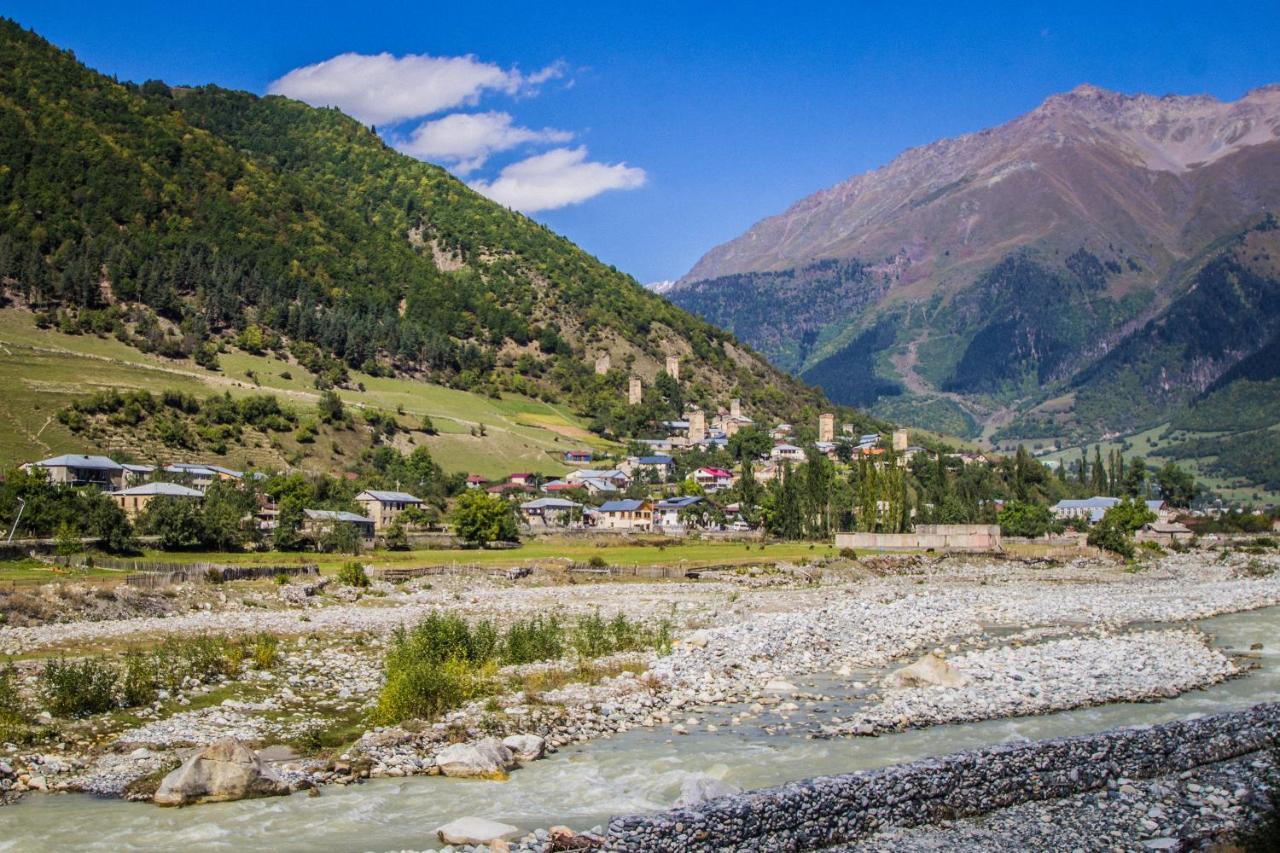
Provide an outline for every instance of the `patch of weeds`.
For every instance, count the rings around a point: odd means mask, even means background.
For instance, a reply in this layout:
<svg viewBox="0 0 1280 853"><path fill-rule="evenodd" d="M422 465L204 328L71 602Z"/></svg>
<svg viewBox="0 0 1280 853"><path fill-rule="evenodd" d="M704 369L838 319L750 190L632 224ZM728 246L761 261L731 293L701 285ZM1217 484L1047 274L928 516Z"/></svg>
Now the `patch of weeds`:
<svg viewBox="0 0 1280 853"><path fill-rule="evenodd" d="M101 658L85 658L72 662L60 656L46 663L38 677L41 694L50 712L57 716L70 717L84 717L108 711L116 706L115 691L119 675L116 669Z"/></svg>

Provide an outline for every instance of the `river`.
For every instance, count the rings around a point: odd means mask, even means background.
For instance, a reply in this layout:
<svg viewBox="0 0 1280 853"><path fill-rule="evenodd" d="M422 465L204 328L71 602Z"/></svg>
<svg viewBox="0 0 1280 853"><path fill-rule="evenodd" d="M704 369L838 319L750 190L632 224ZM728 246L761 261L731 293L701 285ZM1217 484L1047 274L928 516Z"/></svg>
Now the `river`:
<svg viewBox="0 0 1280 853"><path fill-rule="evenodd" d="M673 736L667 728L634 730L612 738L568 748L513 773L508 782L480 782L431 777L374 780L362 785L326 787L318 798L304 795L175 809L75 795L33 795L0 811L0 851L82 850L91 851L212 850L334 851L428 849L436 847L434 828L458 816L475 815L502 820L526 829L563 823L580 830L606 822L609 816L670 807L687 775L709 771L742 788L764 787L795 779L888 765L994 743L1086 733L1128 724L1151 723L1242 707L1280 697L1280 606L1213 618L1197 623L1223 646L1239 652L1263 642L1256 668L1243 677L1169 700L1150 703L1120 703L1041 716L932 727L874 738L807 740L799 730L770 736L757 727L708 733L700 725L688 736ZM833 693L839 682L826 678L795 681L803 689ZM858 701L853 694L826 708L828 715ZM703 723L728 716L722 710L698 715Z"/></svg>

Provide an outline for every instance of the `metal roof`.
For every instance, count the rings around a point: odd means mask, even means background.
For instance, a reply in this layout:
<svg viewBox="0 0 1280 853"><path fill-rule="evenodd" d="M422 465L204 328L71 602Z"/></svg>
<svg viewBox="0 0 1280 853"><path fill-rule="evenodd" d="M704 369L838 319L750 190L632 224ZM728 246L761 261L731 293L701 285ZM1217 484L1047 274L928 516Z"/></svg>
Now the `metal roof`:
<svg viewBox="0 0 1280 853"><path fill-rule="evenodd" d="M164 496L179 497L202 498L204 494L197 490L179 484L163 482L152 482L117 491L112 494L119 496Z"/></svg>
<svg viewBox="0 0 1280 853"><path fill-rule="evenodd" d="M309 518L315 520L327 520L357 523L374 524L373 520L352 512L344 511L324 510L304 509L304 514Z"/></svg>
<svg viewBox="0 0 1280 853"><path fill-rule="evenodd" d="M644 506L645 501L636 499L626 499L606 502L600 508L600 512L619 512L634 511L640 509Z"/></svg>
<svg viewBox="0 0 1280 853"><path fill-rule="evenodd" d="M544 497L520 504L521 509L567 509L581 506L580 504L561 498Z"/></svg>
<svg viewBox="0 0 1280 853"><path fill-rule="evenodd" d="M657 505L659 509L681 509L700 502L704 499L699 496L680 496L661 500Z"/></svg>
<svg viewBox="0 0 1280 853"><path fill-rule="evenodd" d="M64 467L85 469L118 471L123 470L122 466L110 458L98 455L65 454L40 461L36 464L43 467Z"/></svg>
<svg viewBox="0 0 1280 853"><path fill-rule="evenodd" d="M411 494L399 491L368 490L364 490L357 496L357 500L362 496L367 495L380 502L422 503L422 500Z"/></svg>

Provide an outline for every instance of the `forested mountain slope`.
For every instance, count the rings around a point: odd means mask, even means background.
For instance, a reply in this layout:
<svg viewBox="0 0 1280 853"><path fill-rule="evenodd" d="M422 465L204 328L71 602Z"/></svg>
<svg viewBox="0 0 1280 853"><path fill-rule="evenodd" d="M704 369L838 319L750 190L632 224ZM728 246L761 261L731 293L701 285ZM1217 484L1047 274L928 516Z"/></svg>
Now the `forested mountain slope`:
<svg viewBox="0 0 1280 853"><path fill-rule="evenodd" d="M219 347L280 353L329 383L343 384L351 370L416 378L490 395L506 391L571 403L601 430L618 434L634 431L672 407L669 399L647 399L644 407L625 406L626 375L635 372L652 383L668 354L682 357L683 399L709 403L735 396L760 415L796 418L825 403L820 394L781 374L727 334L677 308L545 228L476 194L440 168L396 153L370 129L334 110L211 87L179 88L152 81L139 85L114 82L9 20L0 22L0 284L9 299L68 329L104 330L147 351L213 366ZM597 377L592 364L607 351L615 369Z"/></svg>

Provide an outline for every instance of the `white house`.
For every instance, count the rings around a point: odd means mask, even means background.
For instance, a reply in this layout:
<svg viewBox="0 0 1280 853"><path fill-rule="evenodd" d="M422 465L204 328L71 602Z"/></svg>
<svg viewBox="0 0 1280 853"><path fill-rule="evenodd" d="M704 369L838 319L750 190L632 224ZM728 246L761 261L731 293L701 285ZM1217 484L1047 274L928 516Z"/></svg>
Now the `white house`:
<svg viewBox="0 0 1280 853"><path fill-rule="evenodd" d="M703 501L703 497L695 496L680 496L659 501L654 508L653 521L655 527L668 528L682 528L686 525L680 518L680 512Z"/></svg>
<svg viewBox="0 0 1280 853"><path fill-rule="evenodd" d="M708 493L714 493L733 487L733 473L724 469L712 467L702 467L693 472L693 480Z"/></svg>
<svg viewBox="0 0 1280 853"><path fill-rule="evenodd" d="M770 458L775 461L784 462L802 462L806 459L802 448L792 444L786 443L781 443L774 446L770 452Z"/></svg>
<svg viewBox="0 0 1280 853"><path fill-rule="evenodd" d="M26 465L27 470L42 469L48 473L49 481L56 484L74 486L93 486L106 491L111 491L121 486L125 472L123 467L108 457L96 455L65 454Z"/></svg>
<svg viewBox="0 0 1280 853"><path fill-rule="evenodd" d="M583 505L566 499L554 497L542 497L519 505L524 522L532 527L560 527L575 526L581 523Z"/></svg>

